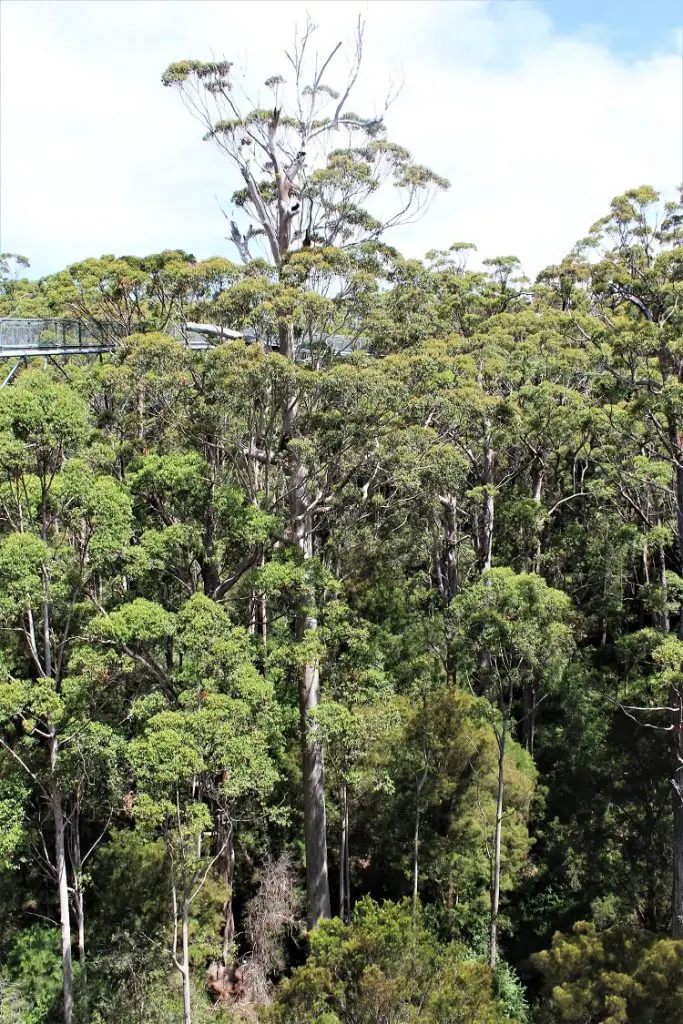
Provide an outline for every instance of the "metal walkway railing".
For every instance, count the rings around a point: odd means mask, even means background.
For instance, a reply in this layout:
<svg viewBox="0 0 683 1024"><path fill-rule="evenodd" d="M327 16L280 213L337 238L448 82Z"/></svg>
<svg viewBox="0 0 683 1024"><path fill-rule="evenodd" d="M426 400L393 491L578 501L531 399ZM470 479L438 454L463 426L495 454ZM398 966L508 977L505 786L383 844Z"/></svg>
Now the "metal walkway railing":
<svg viewBox="0 0 683 1024"><path fill-rule="evenodd" d="M106 322L95 325L72 319L6 318L0 318L0 359L12 359L16 361L5 378L0 380L0 387L10 382L23 360L36 357L52 359L58 356L83 355L96 355L114 351L125 332L118 323ZM169 332L192 350L206 350L221 342L242 337L241 333L213 325L190 323L171 328ZM132 325L132 332L145 332L145 325Z"/></svg>
<svg viewBox="0 0 683 1024"><path fill-rule="evenodd" d="M130 332L124 331L120 324L113 322L85 323L76 319L22 318L0 317L0 359L15 360L4 380L0 376L0 388L10 382L24 360L37 357L53 360L59 356L82 355L96 355L114 351L126 333L146 333L147 325L133 324ZM166 333L175 337L190 349L198 351L206 350L224 342L242 338L248 343L257 340L253 334L236 331L217 325L187 322L166 328ZM357 349L366 347L366 339L332 335L319 344L336 356L344 356ZM300 353L295 358L305 361L313 357L312 347L302 344ZM261 342L269 350L277 350L277 339L268 339Z"/></svg>
<svg viewBox="0 0 683 1024"><path fill-rule="evenodd" d="M106 329L111 325L103 325L102 329L91 328L76 320L13 318L0 318L0 358L27 357L38 355L76 354L81 352L95 354L99 352L110 351L113 347L112 332Z"/></svg>

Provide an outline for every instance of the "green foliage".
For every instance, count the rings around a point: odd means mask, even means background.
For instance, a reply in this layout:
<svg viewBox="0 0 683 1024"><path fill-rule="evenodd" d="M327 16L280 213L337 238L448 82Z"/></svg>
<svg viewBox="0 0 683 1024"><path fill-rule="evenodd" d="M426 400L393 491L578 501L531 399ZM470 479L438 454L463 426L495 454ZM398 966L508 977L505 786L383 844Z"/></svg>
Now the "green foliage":
<svg viewBox="0 0 683 1024"><path fill-rule="evenodd" d="M19 855L27 850L29 837L24 816L24 809L29 793L28 789L23 779L11 776L5 779L0 777L0 871L9 871L17 864Z"/></svg>
<svg viewBox="0 0 683 1024"><path fill-rule="evenodd" d="M368 898L356 906L351 924L345 925L339 921L322 922L310 938L310 951L306 965L295 969L290 979L281 983L273 1006L266 1016L267 1021L303 1024L310 1022L368 1022L379 1019L397 1021L422 1020L441 1024L470 1021L476 1024L494 1024L508 1020L523 1021L523 1017L510 1017L496 996L494 974L483 964L468 958L464 948L456 944L440 945L426 929L421 910L414 914L409 903L378 905Z"/></svg>
<svg viewBox="0 0 683 1024"><path fill-rule="evenodd" d="M593 923L578 922L570 935L555 934L551 949L535 955L535 963L544 976L544 995L540 1020L558 1022L593 1022L600 1024L664 1024L679 1019L683 1011L683 943L619 925L600 931Z"/></svg>
<svg viewBox="0 0 683 1024"><path fill-rule="evenodd" d="M645 187L620 195L574 251L530 285L513 256L496 256L469 270L467 242L409 261L381 241L375 198L385 180L415 208L445 182L386 139L382 122L335 109L342 93L323 82L302 84L310 125L287 113L284 80L272 77L273 104L211 120L207 137L243 171L235 205L255 226L237 238L242 266L218 257L202 261L181 250L85 260L41 281L22 280L23 259L0 255L0 315L76 317L112 341L111 356L20 369L0 399L0 1023L58 1021L62 986L55 863L59 827L63 832L78 1014L92 1022L177 1022L182 1012L182 930L187 934L192 1021L266 1018L275 1021L589 1022L654 1024L681 1018L681 941L668 938L681 835L683 663L682 641L683 397L681 212ZM324 921L300 942L292 894L304 881L302 735L322 749L331 900L351 922ZM321 146L322 160L290 175L311 225L297 224L272 168L251 181L244 155L261 144L292 160L305 136L329 140L342 126L351 141ZM232 96L228 62L173 64L163 78L190 99ZM194 353L164 331L194 319L245 330L247 338ZM500 958L494 971L486 963L500 778ZM273 861L293 865L274 897L258 887ZM280 945L264 968L252 912ZM318 672L321 696L302 714L299 701ZM87 972L79 964L79 926L85 942Z"/></svg>
<svg viewBox="0 0 683 1024"><path fill-rule="evenodd" d="M56 1015L61 991L61 967L59 955L59 936L57 928L42 924L34 924L30 927L23 929L16 934L4 967L11 982L0 994L0 1013L6 1015L7 1024L13 1021L23 1024L46 1024Z"/></svg>
<svg viewBox="0 0 683 1024"><path fill-rule="evenodd" d="M464 592L453 606L456 623L456 643L464 653L470 668L486 651L497 666L499 663L508 681L515 673L520 680L527 675L557 679L571 651L573 641L571 628L566 621L571 616L571 604L567 595L549 588L542 578L529 574L516 575L508 568L497 568L489 571L471 588Z"/></svg>

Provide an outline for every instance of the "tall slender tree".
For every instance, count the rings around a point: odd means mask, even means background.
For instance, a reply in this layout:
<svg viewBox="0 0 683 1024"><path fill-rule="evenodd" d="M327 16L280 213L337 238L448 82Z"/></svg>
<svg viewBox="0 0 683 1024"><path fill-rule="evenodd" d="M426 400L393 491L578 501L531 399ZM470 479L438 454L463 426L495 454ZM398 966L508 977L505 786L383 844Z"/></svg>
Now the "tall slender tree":
<svg viewBox="0 0 683 1024"><path fill-rule="evenodd" d="M161 77L164 85L176 88L186 106L205 128L204 139L216 145L242 179L242 187L232 195L234 214L230 219L230 237L244 263L253 259L254 247L261 239L277 280L286 279L286 269L294 253L315 247L349 249L360 257L378 245L380 237L390 228L416 217L446 180L414 162L407 150L387 140L383 116L361 117L346 107L359 75L363 52L363 23L359 19L349 71L344 84L337 90L329 84L331 71L342 44L323 57L312 50L315 27L309 20L285 57L291 85L278 73L264 83L273 98L267 109L238 96L230 61L181 61L170 65ZM319 622L315 594L311 588L300 600L295 631L303 649L311 653L302 659L299 680L299 704L301 718L308 925L330 914L323 753L312 715L320 700L320 679L315 637ZM282 411L286 444L285 476L288 495L288 533L304 562L314 558L316 547L313 508L316 501L308 486L309 472L301 439L301 408L297 391L288 396ZM298 352L292 316L282 311L277 326L280 354L295 361ZM372 199L385 181L393 185L400 199L395 213L382 219L372 209ZM300 287L314 289L314 274L307 274Z"/></svg>

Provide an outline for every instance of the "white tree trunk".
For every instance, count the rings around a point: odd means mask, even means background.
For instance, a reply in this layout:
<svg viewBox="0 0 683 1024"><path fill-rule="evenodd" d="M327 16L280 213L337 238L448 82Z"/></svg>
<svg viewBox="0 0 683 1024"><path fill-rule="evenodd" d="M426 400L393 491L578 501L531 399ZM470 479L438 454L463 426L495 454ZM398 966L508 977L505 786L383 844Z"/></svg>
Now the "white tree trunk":
<svg viewBox="0 0 683 1024"><path fill-rule="evenodd" d="M508 723L507 718L507 709L503 713L503 720L501 732L498 738L499 755L498 760L498 779L494 844L491 891L490 946L489 957L490 965L494 968L498 960L498 925L500 894L501 857L503 810L504 800L504 763Z"/></svg>
<svg viewBox="0 0 683 1024"><path fill-rule="evenodd" d="M675 939L683 939L683 688L676 687L672 694L672 707L676 709L672 712L674 745L674 765L672 803L673 817L673 877L672 900L672 934Z"/></svg>
<svg viewBox="0 0 683 1024"><path fill-rule="evenodd" d="M323 750L310 714L317 708L320 698L319 662L313 656L301 667L299 679L299 699L302 751L307 904L307 923L312 929L321 917L329 917L331 913L328 874ZM292 450L287 462L286 477L289 495L290 533L302 554L304 562L313 557L313 532L310 512L307 508L308 487L306 470L298 453ZM309 592L301 597L301 605L296 617L296 635L299 642L308 643L318 627L315 611L315 593ZM291 440L299 434L299 402L294 397L284 409L283 423L285 436ZM294 341L291 326L283 325L280 330L280 347L282 354L291 359L294 355Z"/></svg>
<svg viewBox="0 0 683 1024"><path fill-rule="evenodd" d="M340 798L341 830L339 877L339 915L342 920L348 922L350 918L351 899L350 892L349 838L349 825L348 792L346 782L342 782Z"/></svg>
<svg viewBox="0 0 683 1024"><path fill-rule="evenodd" d="M235 927L233 911L233 892L235 856L233 824L231 820L227 826L227 836L223 853L221 859L222 874L226 889L226 899L224 909L224 926L222 959L224 967L228 967L232 960L232 945L235 933Z"/></svg>
<svg viewBox="0 0 683 1024"><path fill-rule="evenodd" d="M191 1024L191 997L190 976L189 953L189 900L186 893L183 898L182 909L182 966L183 1002L183 1024Z"/></svg>
<svg viewBox="0 0 683 1024"><path fill-rule="evenodd" d="M487 417L484 422L485 432L485 447L483 481L486 490L482 514L481 545L480 557L482 571L488 571L492 565L492 551L494 528L495 503L493 487L494 483L494 475L495 457L490 434L491 428L490 422Z"/></svg>
<svg viewBox="0 0 683 1024"><path fill-rule="evenodd" d="M73 974L70 912L65 849L65 824L62 803L62 796L57 784L53 782L51 792L51 801L55 830L55 863L57 875L60 915L63 986L63 1002L64 1024L72 1024L74 1007ZM51 760L56 763L57 741L54 733L51 739Z"/></svg>

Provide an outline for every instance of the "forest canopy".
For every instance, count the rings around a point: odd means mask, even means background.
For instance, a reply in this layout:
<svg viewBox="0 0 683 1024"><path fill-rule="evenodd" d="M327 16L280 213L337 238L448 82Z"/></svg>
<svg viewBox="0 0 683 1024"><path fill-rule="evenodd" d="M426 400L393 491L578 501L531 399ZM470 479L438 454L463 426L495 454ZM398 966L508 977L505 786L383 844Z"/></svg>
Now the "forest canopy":
<svg viewBox="0 0 683 1024"><path fill-rule="evenodd" d="M422 211L449 184L388 137L383 117L362 117L348 105L363 54L360 28L348 78L333 84L336 52L315 62L310 25L289 55L289 84L275 75L265 109L239 105L228 62L176 61L164 73L239 181L228 219L232 255L198 259L181 248L148 255L91 257L37 281L27 278L25 256L0 257L0 318L79 321L108 351L3 361L0 394L0 1023L7 1024L251 1021L363 1024L420 1020L437 1024L668 1024L683 1017L683 208L643 185L618 196L563 260L528 281L514 256L488 256L475 270L469 242L408 260L387 242L386 232ZM185 344L188 323L240 332L197 352Z"/></svg>

